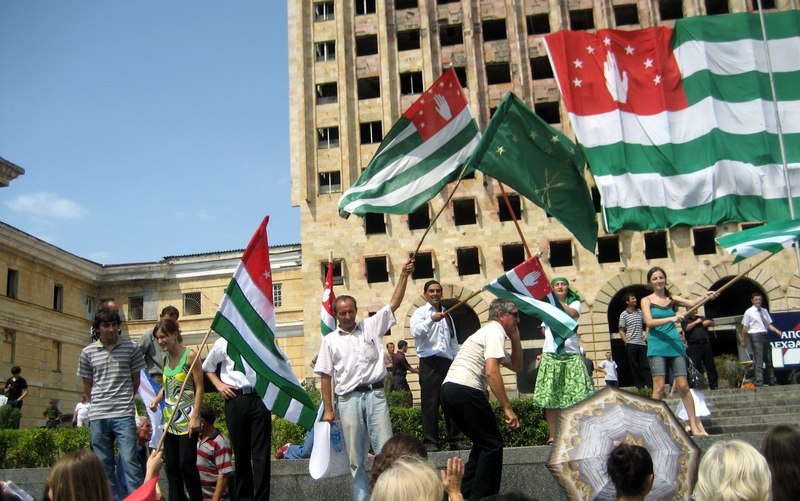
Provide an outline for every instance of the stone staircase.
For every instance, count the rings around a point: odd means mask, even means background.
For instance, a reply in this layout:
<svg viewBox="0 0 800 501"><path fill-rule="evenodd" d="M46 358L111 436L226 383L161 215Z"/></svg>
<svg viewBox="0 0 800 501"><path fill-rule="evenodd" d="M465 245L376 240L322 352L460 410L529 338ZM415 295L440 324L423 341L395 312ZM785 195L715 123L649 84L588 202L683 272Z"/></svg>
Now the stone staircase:
<svg viewBox="0 0 800 501"><path fill-rule="evenodd" d="M780 385L747 389L723 389L702 391L712 416L703 418L704 425L709 434L751 433L763 433L776 424L787 424L800 427L800 385ZM674 396L665 400L673 411L677 411L680 399Z"/></svg>

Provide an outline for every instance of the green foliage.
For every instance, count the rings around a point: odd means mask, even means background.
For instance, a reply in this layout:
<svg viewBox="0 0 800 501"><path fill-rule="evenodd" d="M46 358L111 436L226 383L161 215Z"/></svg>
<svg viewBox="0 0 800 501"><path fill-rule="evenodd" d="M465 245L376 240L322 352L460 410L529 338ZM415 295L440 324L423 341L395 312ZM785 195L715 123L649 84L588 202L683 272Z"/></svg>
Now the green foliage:
<svg viewBox="0 0 800 501"><path fill-rule="evenodd" d="M495 401L491 402L505 446L510 447L520 447L546 444L549 437L548 429L543 410L533 405L531 398L511 399L511 405L520 423L520 428L516 430L512 429L505 425L505 415L499 402Z"/></svg>
<svg viewBox="0 0 800 501"><path fill-rule="evenodd" d="M390 417L394 434L403 434L413 436L422 440L421 413L421 408L417 407L395 407L390 404ZM444 422L442 418L440 421L440 428L444 428Z"/></svg>
<svg viewBox="0 0 800 501"><path fill-rule="evenodd" d="M204 393L203 398L203 403L211 406L215 410L216 416L215 427L223 433L227 437L229 437L229 430L226 422L225 411L225 398L220 392L211 392L209 393Z"/></svg>
<svg viewBox="0 0 800 501"><path fill-rule="evenodd" d="M16 443L7 451L7 455L2 466L4 468L25 468L48 467L54 463L58 456L55 437L57 431L50 429L24 429L17 431Z"/></svg>
<svg viewBox="0 0 800 501"><path fill-rule="evenodd" d="M721 355L714 358L714 362L717 369L719 379L720 387L737 388L740 386L746 369L739 362L738 358L731 355Z"/></svg>
<svg viewBox="0 0 800 501"><path fill-rule="evenodd" d="M411 392L406 391L402 390L393 390L386 393L388 405L391 407L404 407L409 408L413 406L413 398Z"/></svg>
<svg viewBox="0 0 800 501"><path fill-rule="evenodd" d="M281 418L276 418L272 420L271 453L273 457L278 448L287 443L298 444L304 443L307 431L304 428L298 425ZM315 408L319 407L322 400L321 391L317 388L315 379L308 379L302 384L314 404Z"/></svg>
<svg viewBox="0 0 800 501"><path fill-rule="evenodd" d="M635 387L627 387L623 390L640 396L651 398L652 396L652 388L644 387L640 389Z"/></svg>
<svg viewBox="0 0 800 501"><path fill-rule="evenodd" d="M90 448L91 441L89 428L60 427L55 429L54 438L55 444L59 455L71 452L78 450Z"/></svg>
<svg viewBox="0 0 800 501"><path fill-rule="evenodd" d="M0 406L0 430L5 429L14 429L18 427L21 416L21 413L19 409L14 408L9 405Z"/></svg>

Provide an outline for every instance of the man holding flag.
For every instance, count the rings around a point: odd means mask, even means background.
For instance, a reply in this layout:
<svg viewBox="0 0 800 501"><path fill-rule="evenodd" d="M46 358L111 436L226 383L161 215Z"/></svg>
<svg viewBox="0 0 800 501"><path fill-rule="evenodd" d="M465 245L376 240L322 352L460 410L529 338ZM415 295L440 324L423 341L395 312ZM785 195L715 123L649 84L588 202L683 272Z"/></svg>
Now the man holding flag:
<svg viewBox="0 0 800 501"><path fill-rule="evenodd" d="M397 322L393 314L400 305L405 294L408 279L415 267L411 258L404 266L389 304L380 309L376 314L360 322L356 323L357 305L355 298L345 295L340 296L333 302L332 311L338 323L338 328L323 338L314 372L321 376L321 389L324 407L323 420L332 421L339 418L350 462L353 498L357 501L369 500L369 490L365 468L365 457L369 445L364 441L368 439L376 456L392 435L392 429L383 384L386 371L384 363L382 337ZM336 410L333 404L332 389L336 395ZM335 377L336 383L335 391L332 381Z"/></svg>

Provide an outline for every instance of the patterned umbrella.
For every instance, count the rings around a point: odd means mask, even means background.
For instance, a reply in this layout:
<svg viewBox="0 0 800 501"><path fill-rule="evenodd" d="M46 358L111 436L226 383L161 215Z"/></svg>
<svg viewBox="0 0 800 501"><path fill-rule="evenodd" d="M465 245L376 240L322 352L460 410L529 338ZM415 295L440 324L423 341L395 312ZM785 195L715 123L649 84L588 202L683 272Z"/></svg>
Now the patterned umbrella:
<svg viewBox="0 0 800 501"><path fill-rule="evenodd" d="M561 411L558 429L547 466L572 499L595 500L616 500L616 491L606 472L606 461L613 448L620 443L639 445L647 449L653 460L655 481L647 500L690 499L696 477L699 449L684 430L682 425L665 403L607 386L590 398Z"/></svg>

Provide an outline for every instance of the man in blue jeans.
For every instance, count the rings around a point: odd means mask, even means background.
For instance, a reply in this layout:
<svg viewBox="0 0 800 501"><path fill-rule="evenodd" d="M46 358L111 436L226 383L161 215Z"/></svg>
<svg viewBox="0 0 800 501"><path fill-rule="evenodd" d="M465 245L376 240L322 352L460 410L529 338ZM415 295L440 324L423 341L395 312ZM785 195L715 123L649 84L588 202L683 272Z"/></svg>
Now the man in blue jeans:
<svg viewBox="0 0 800 501"><path fill-rule="evenodd" d="M77 375L83 379L84 391L91 403L89 421L92 449L103 464L112 487L112 492L120 492L116 484L114 449L115 439L125 472L127 492L132 492L142 484L143 478L136 456L136 432L134 398L138 388L140 372L145 366L143 356L131 341L120 336L120 317L117 311L102 307L94 317L93 326L100 338L83 349L80 355Z"/></svg>
<svg viewBox="0 0 800 501"><path fill-rule="evenodd" d="M752 341L755 375L755 386L776 384L772 359L772 348L769 336L769 330L781 337L781 331L774 326L768 310L762 307L763 297L761 293L755 292L751 294L752 306L746 310L742 319L742 332L741 345L746 348L748 335Z"/></svg>

